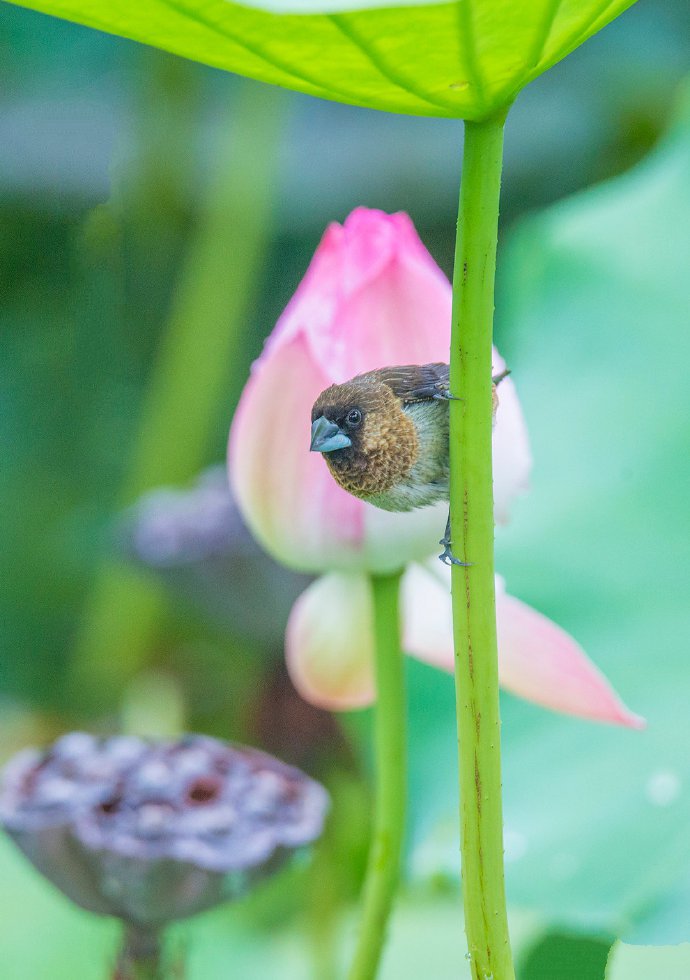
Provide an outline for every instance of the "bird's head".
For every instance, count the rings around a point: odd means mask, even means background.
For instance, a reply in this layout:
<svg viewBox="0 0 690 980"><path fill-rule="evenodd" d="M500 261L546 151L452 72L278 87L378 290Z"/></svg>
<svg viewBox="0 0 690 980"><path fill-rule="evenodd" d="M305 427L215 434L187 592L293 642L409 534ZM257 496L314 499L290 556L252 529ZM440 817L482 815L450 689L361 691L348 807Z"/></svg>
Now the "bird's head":
<svg viewBox="0 0 690 980"><path fill-rule="evenodd" d="M374 372L325 389L318 397L312 409L311 450L322 453L336 481L355 496L365 497L386 491L408 474L417 456L418 447L415 427L390 387L378 380Z"/></svg>

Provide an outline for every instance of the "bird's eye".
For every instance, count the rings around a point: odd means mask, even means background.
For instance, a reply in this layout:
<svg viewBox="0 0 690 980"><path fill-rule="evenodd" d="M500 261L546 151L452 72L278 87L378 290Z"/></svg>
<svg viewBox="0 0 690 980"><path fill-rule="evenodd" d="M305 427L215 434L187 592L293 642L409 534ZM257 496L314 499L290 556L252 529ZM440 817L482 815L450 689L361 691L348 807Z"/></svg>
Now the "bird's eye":
<svg viewBox="0 0 690 980"><path fill-rule="evenodd" d="M349 428L354 428L360 425L362 420L362 412L358 409L353 409L349 411L346 417L346 422Z"/></svg>

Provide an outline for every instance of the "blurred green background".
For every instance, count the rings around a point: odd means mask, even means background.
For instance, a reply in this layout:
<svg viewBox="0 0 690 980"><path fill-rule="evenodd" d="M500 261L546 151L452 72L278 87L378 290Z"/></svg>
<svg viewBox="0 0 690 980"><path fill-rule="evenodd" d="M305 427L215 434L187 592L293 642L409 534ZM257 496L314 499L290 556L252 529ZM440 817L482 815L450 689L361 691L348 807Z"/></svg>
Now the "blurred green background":
<svg viewBox="0 0 690 980"><path fill-rule="evenodd" d="M189 728L258 745L320 777L334 795L333 817L312 866L296 865L244 902L183 925L170 941L188 955L190 978L337 977L366 854L368 798L367 713L337 720L302 703L285 678L281 639L285 616L303 583L262 562L239 532L229 542L276 599L267 613L264 589L240 592L237 562L210 569L195 562L133 562L121 514L146 491L162 485L188 486L204 466L222 461L230 419L249 368L299 280L325 226L359 204L409 212L436 259L450 274L461 142L460 123L391 116L292 95L0 3L0 428L1 552L0 756L75 727L166 734ZM497 321L498 344L514 370L536 455L533 487L498 540L498 563L510 589L576 634L633 709L649 718L646 733L623 732L563 719L506 697L503 704L508 888L522 980L602 980L612 939L669 944L689 939L690 734L687 706L689 432L686 373L690 357L690 99L690 10L685 0L639 0L635 7L521 94L507 126ZM406 894L393 929L383 977L462 976L458 906L452 683L419 664L410 664L411 806ZM112 927L71 909L2 841L0 944L7 978L103 977L114 947Z"/></svg>

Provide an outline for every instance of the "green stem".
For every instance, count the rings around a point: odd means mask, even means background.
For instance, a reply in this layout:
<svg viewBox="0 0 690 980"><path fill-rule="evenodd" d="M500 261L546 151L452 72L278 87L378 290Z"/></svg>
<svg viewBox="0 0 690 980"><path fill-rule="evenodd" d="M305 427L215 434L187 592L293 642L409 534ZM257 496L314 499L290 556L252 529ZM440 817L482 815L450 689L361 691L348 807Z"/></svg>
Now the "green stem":
<svg viewBox="0 0 690 980"><path fill-rule="evenodd" d="M493 551L494 539L492 476L492 333L497 235L504 118L466 123L454 273L450 382L452 391L463 399L451 402L451 434L450 439L452 540L456 557L472 563L469 567L453 566L452 584L460 779L462 871L466 929L473 980L513 980L514 974L509 939L504 884L500 755L500 730Z"/></svg>
<svg viewBox="0 0 690 980"><path fill-rule="evenodd" d="M161 962L161 949L159 936L156 932L125 924L124 929L124 941L113 980L163 980L163 972Z"/></svg>
<svg viewBox="0 0 690 980"><path fill-rule="evenodd" d="M403 655L401 649L399 602L400 573L385 576L371 576L374 607L375 656L377 699L375 718L376 785L373 833L364 887L361 929L349 980L374 980L384 944L387 923L398 884L404 829L406 793L406 751L405 730L406 714Z"/></svg>
<svg viewBox="0 0 690 980"><path fill-rule="evenodd" d="M122 507L151 487L186 482L209 460L210 449L230 415L245 373L248 314L263 264L272 216L277 139L284 103L271 88L246 81L226 120L230 136L224 135L218 148L216 174L208 191L197 234L191 244L143 402L140 427L129 459L119 502ZM97 571L75 642L73 673L80 692L93 691L92 711L111 703L113 686L118 690L145 662L164 615L163 592L143 576L108 556Z"/></svg>

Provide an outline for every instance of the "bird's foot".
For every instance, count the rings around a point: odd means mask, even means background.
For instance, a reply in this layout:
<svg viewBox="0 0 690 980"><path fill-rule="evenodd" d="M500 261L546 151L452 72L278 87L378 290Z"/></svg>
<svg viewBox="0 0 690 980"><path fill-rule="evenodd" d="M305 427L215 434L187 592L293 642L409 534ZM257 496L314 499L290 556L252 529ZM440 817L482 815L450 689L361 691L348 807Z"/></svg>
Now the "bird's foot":
<svg viewBox="0 0 690 980"><path fill-rule="evenodd" d="M463 401L464 399L453 395L448 391L443 390L436 393L431 397L436 400L448 400Z"/></svg>
<svg viewBox="0 0 690 980"><path fill-rule="evenodd" d="M453 565L465 567L469 567L474 564L469 562L464 562L458 559L452 554L451 543L447 538L442 538L439 542L444 548L443 553L438 556L439 560L444 564L449 565Z"/></svg>

